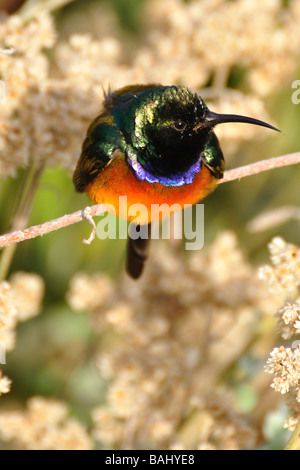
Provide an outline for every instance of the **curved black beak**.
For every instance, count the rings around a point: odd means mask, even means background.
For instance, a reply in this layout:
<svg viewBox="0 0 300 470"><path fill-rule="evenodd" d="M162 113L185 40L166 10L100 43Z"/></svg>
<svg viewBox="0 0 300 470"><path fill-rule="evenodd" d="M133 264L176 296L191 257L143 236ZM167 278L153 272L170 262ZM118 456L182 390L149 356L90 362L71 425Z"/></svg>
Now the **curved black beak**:
<svg viewBox="0 0 300 470"><path fill-rule="evenodd" d="M238 115L224 114L220 114L209 111L205 116L203 121L193 128L194 131L203 128L209 127L213 127L218 124L222 123L235 122L247 123L265 127L269 128L276 131L281 132L280 130L273 126L263 121L249 117L245 116Z"/></svg>

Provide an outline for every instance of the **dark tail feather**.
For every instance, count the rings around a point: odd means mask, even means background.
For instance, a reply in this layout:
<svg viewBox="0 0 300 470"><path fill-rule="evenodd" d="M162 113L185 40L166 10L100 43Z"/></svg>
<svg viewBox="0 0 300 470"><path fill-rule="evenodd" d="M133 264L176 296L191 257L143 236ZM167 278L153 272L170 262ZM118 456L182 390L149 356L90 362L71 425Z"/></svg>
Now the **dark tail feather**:
<svg viewBox="0 0 300 470"><path fill-rule="evenodd" d="M148 257L151 235L150 231L151 227L151 224L149 224L148 229L148 236L145 238L139 238L135 239L131 238L129 229L129 236L127 244L126 270L127 274L134 279L138 279L141 275L143 271L145 263Z"/></svg>

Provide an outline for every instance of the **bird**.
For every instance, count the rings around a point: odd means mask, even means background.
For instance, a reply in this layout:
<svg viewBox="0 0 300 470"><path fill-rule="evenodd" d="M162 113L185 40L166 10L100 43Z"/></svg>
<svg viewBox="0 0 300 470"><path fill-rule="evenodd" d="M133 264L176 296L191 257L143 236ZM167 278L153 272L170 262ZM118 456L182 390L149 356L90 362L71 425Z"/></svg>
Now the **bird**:
<svg viewBox="0 0 300 470"><path fill-rule="evenodd" d="M176 203L180 208L197 203L215 190L218 182L224 176L225 160L214 128L217 124L232 122L248 123L269 128L280 132L277 128L263 121L245 116L230 114L221 114L211 111L201 97L186 87L179 85L142 84L128 86L112 91L104 92L104 103L102 112L95 118L88 128L79 159L73 175L73 182L77 192L85 192L93 203L113 206L117 216L132 220L131 216L119 205L120 196L127 196L127 205L143 204L147 209L137 225L149 227L149 236L134 238L129 233L125 270L132 279L140 278L148 257L151 225L155 217L164 218L163 212L158 216L151 214L151 206L155 204L171 206Z"/></svg>

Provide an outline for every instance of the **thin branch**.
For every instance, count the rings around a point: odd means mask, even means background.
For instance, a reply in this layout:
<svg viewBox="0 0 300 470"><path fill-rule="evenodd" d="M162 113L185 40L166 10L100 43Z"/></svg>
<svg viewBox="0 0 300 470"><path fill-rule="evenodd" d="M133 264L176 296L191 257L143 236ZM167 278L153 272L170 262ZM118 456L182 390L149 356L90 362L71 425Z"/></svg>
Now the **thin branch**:
<svg viewBox="0 0 300 470"><path fill-rule="evenodd" d="M12 243L17 243L26 240L30 239L47 234L60 229L87 219L86 209L83 209L71 214L66 215L39 225L33 226L23 230L19 230L0 236L0 247L3 247ZM104 214L106 210L105 206L96 204L90 207L88 211L90 217Z"/></svg>
<svg viewBox="0 0 300 470"><path fill-rule="evenodd" d="M43 235L62 228L87 219L93 226L93 232L87 241L90 243L93 239L95 235L95 225L92 221L92 217L102 215L106 212L105 206L96 204L92 206L50 221L43 224L34 226L23 230L19 230L0 236L0 248L12 243L16 243ZM272 169L294 164L300 163L300 153L295 153L257 162L249 165L226 171L223 179L219 181L219 184L240 179L244 177L253 175Z"/></svg>
<svg viewBox="0 0 300 470"><path fill-rule="evenodd" d="M285 450L300 450L300 419L298 419L296 426L286 446Z"/></svg>
<svg viewBox="0 0 300 470"><path fill-rule="evenodd" d="M247 225L247 230L253 233L258 232L269 230L284 224L292 220L300 222L300 207L290 205L286 205L281 207L277 207L274 209L264 211L253 218Z"/></svg>
<svg viewBox="0 0 300 470"><path fill-rule="evenodd" d="M286 166L300 163L300 153L294 153L272 158L267 160L263 160L249 165L230 170L225 172L224 177L219 182L219 184L228 182L243 178L244 177L253 175L258 174L265 171Z"/></svg>

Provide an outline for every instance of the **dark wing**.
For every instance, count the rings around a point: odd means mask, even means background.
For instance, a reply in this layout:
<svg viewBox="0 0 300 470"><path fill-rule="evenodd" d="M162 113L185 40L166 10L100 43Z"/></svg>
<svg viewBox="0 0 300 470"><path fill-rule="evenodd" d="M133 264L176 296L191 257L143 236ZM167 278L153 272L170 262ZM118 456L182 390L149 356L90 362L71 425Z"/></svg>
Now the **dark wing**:
<svg viewBox="0 0 300 470"><path fill-rule="evenodd" d="M104 95L105 99L104 104L104 112L95 119L88 129L86 138L83 143L81 155L79 159L73 176L73 180L75 187L78 192L83 192L89 183L93 181L110 162L116 150L120 150L123 154L126 150L126 144L125 139L120 129L120 124L131 102L141 94L146 91L161 86L156 84L148 85L135 85L124 87L115 91L108 90Z"/></svg>
<svg viewBox="0 0 300 470"><path fill-rule="evenodd" d="M73 175L73 182L77 191L79 192L83 192L89 183L93 181L110 162L116 150L125 151L125 143L123 135L115 124L113 116L111 115L109 111L105 111L93 121L88 130L87 135L83 143L80 157Z"/></svg>

